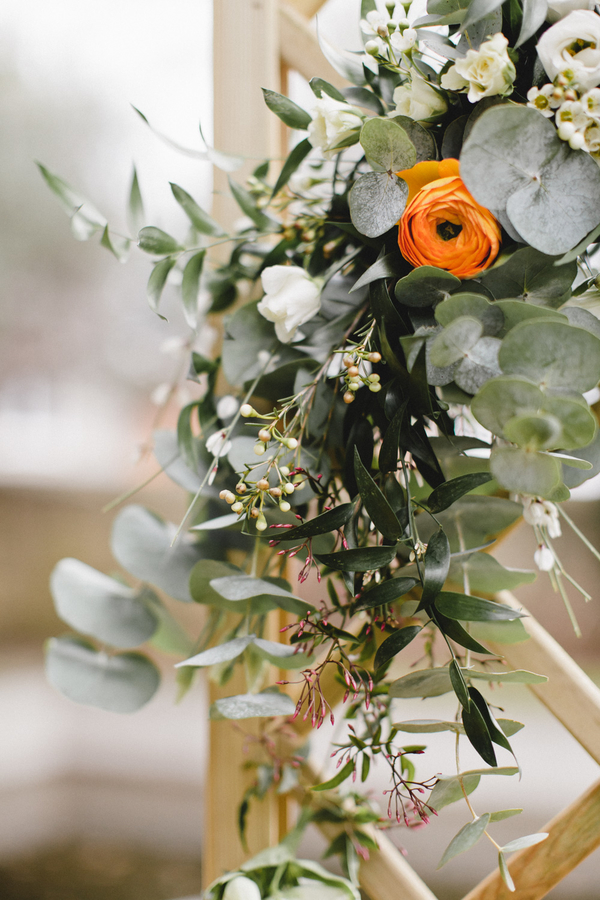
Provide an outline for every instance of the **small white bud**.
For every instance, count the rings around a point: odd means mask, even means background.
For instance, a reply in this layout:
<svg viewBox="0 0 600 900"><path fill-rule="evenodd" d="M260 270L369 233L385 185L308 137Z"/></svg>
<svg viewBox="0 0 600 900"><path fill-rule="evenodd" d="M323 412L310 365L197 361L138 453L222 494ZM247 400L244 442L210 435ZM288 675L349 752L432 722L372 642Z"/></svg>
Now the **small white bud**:
<svg viewBox="0 0 600 900"><path fill-rule="evenodd" d="M581 150L585 145L585 139L584 135L580 132L576 132L568 139L569 146L574 150Z"/></svg>
<svg viewBox="0 0 600 900"><path fill-rule="evenodd" d="M244 876L238 876L227 883L223 895L223 900L261 900L261 893L256 883L250 879Z"/></svg>
<svg viewBox="0 0 600 900"><path fill-rule="evenodd" d="M282 466L279 470L282 476L286 477L290 474L290 469L286 466Z"/></svg>
<svg viewBox="0 0 600 900"><path fill-rule="evenodd" d="M260 514L256 521L256 529L261 532L267 529L267 522L263 514Z"/></svg>
<svg viewBox="0 0 600 900"><path fill-rule="evenodd" d="M380 384L378 383L371 383L369 386L369 391L375 393L379 392L382 388Z"/></svg>
<svg viewBox="0 0 600 900"><path fill-rule="evenodd" d="M289 502L285 500L282 500L279 504L279 509L284 512L288 512L291 508L291 506Z"/></svg>
<svg viewBox="0 0 600 900"><path fill-rule="evenodd" d="M540 545L534 554L534 562L541 571L549 571L553 569L555 564L554 556L551 550L546 545Z"/></svg>
<svg viewBox="0 0 600 900"><path fill-rule="evenodd" d="M238 513L242 511L243 509L243 504L239 501L235 501L237 502L233 503L231 508L233 512Z"/></svg>
<svg viewBox="0 0 600 900"><path fill-rule="evenodd" d="M283 486L283 490L286 494L290 495L294 493L295 488L293 484L289 482Z"/></svg>
<svg viewBox="0 0 600 900"><path fill-rule="evenodd" d="M297 439L293 438L287 438L284 443L290 450L294 450L298 447L298 443Z"/></svg>
<svg viewBox="0 0 600 900"><path fill-rule="evenodd" d="M246 403L241 406L240 413L242 417L249 417L257 414L251 405Z"/></svg>
<svg viewBox="0 0 600 900"><path fill-rule="evenodd" d="M255 455L260 456L265 454L266 450L265 444L261 442L256 444L255 443L254 450Z"/></svg>
<svg viewBox="0 0 600 900"><path fill-rule="evenodd" d="M365 50L368 55L375 56L379 55L379 45L377 41L373 40L370 40L365 43Z"/></svg>

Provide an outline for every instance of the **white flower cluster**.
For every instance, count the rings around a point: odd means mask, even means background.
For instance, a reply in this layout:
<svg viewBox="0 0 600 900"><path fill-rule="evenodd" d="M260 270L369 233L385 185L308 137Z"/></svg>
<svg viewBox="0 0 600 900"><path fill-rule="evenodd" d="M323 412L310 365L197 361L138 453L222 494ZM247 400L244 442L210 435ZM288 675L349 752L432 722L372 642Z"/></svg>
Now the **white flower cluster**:
<svg viewBox="0 0 600 900"><path fill-rule="evenodd" d="M600 163L600 88L596 87L580 94L575 88L561 85L559 79L565 79L565 76L558 76L557 80L558 84L547 84L540 88L531 88L527 95L528 106L535 108L547 117L554 117L559 137L568 143L572 149L587 151Z"/></svg>
<svg viewBox="0 0 600 900"><path fill-rule="evenodd" d="M561 528L557 506L552 502L526 496L523 500L523 516L525 521L533 527L539 542L534 555L534 562L540 570L548 572L553 570L557 564L557 560L553 551L547 544L547 539L557 538L561 536Z"/></svg>
<svg viewBox="0 0 600 900"><path fill-rule="evenodd" d="M374 56L386 56L389 45L396 54L409 53L417 42L417 31L411 27L409 21L405 16L402 4L398 4L391 14L387 14L376 11L370 11L360 23L363 34L370 37L365 46L366 52Z"/></svg>
<svg viewBox="0 0 600 900"><path fill-rule="evenodd" d="M468 100L473 103L490 96L505 96L512 93L514 80L516 76L516 69L507 52L508 41L502 33L497 33L489 40L482 43L478 50L468 50L465 57L456 61L441 78L442 88L457 92L467 92Z"/></svg>

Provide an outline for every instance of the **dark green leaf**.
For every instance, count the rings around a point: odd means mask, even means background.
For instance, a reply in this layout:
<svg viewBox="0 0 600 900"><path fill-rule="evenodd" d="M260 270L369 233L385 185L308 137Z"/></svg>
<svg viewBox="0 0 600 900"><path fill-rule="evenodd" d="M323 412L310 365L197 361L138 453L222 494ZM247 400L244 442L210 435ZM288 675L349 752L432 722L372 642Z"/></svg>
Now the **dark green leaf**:
<svg viewBox="0 0 600 900"><path fill-rule="evenodd" d="M157 227L151 226L146 226L139 231L138 238L138 246L144 251L150 254L155 255L172 254L183 250L183 247L171 236Z"/></svg>
<svg viewBox="0 0 600 900"><path fill-rule="evenodd" d="M482 472L459 476L448 481L436 488L430 495L427 501L428 508L434 513L440 512L451 506L455 501L475 488L492 480L492 476L489 473Z"/></svg>
<svg viewBox="0 0 600 900"><path fill-rule="evenodd" d="M374 281L385 278L390 278L399 275L402 268L402 260L398 253L394 252L381 257L366 270L353 286L350 291L351 293L369 284Z"/></svg>
<svg viewBox="0 0 600 900"><path fill-rule="evenodd" d="M490 651L472 637L462 626L457 620L450 619L443 615L438 611L435 617L436 623L442 632L449 638L463 647L478 653L490 654Z"/></svg>
<svg viewBox="0 0 600 900"><path fill-rule="evenodd" d="M400 629L391 634L379 647L375 656L374 663L375 670L385 665L406 647L419 633L422 629L421 626L410 626Z"/></svg>
<svg viewBox="0 0 600 900"><path fill-rule="evenodd" d="M515 619L526 615L513 608L497 602L454 592L440 592L434 603L441 613L449 618L464 621L497 621Z"/></svg>
<svg viewBox="0 0 600 900"><path fill-rule="evenodd" d="M330 568L354 572L374 571L388 564L396 557L397 547L393 546L359 548L339 551L329 554L316 555L317 559L324 565Z"/></svg>
<svg viewBox="0 0 600 900"><path fill-rule="evenodd" d="M285 96L274 91L262 88L264 99L266 104L271 111L290 128L295 129L306 130L311 121L311 115Z"/></svg>
<svg viewBox="0 0 600 900"><path fill-rule="evenodd" d="M385 605L394 602L413 588L419 583L418 579L406 577L399 577L390 579L369 589L360 595L356 603L355 610L370 609Z"/></svg>
<svg viewBox="0 0 600 900"><path fill-rule="evenodd" d="M354 507L354 503L346 503L325 512L320 515L315 517L300 525L288 530L281 529L276 539L287 542L314 536L320 534L325 534L343 527L351 518Z"/></svg>
<svg viewBox="0 0 600 900"><path fill-rule="evenodd" d="M448 668L449 677L454 691L464 711L470 707L470 700L467 686L462 672L456 660L452 659Z"/></svg>
<svg viewBox="0 0 600 900"><path fill-rule="evenodd" d="M450 548L447 536L443 531L439 530L433 534L429 540L424 558L424 577L423 592L420 609L430 605L441 590L447 577L450 564Z"/></svg>
<svg viewBox="0 0 600 900"><path fill-rule="evenodd" d="M510 744L506 736L497 725L490 711L487 703L479 691L473 687L469 687L469 695L472 701L477 707L483 719L492 742L504 748L514 755Z"/></svg>
<svg viewBox="0 0 600 900"><path fill-rule="evenodd" d="M376 528L388 540L397 541L401 536L402 530L395 514L381 490L375 483L362 461L356 447L354 447L354 464L355 476L363 505Z"/></svg>
<svg viewBox="0 0 600 900"><path fill-rule="evenodd" d="M408 275L398 281L395 288L395 296L398 301L408 306L415 307L425 307L432 306L450 296L451 292L457 290L461 284L460 279L445 270L430 266L422 266L415 269Z"/></svg>
<svg viewBox="0 0 600 900"><path fill-rule="evenodd" d="M170 183L171 189L174 197L189 219L195 230L203 234L217 237L224 236L226 233L222 227L206 213L186 191L175 183Z"/></svg>
<svg viewBox="0 0 600 900"><path fill-rule="evenodd" d="M288 182L290 177L297 169L312 149L312 145L307 138L296 144L288 156L282 168L272 192L271 198L272 200Z"/></svg>
<svg viewBox="0 0 600 900"><path fill-rule="evenodd" d="M327 95L340 102L346 102L345 96L335 87L323 79L318 77L314 77L310 80L309 84L316 97L320 99L324 93Z"/></svg>
<svg viewBox="0 0 600 900"><path fill-rule="evenodd" d="M497 763L495 753L486 723L478 707L475 703L471 703L468 709L463 707L462 714L462 719L466 734L468 739L474 748L488 765L496 767Z"/></svg>
<svg viewBox="0 0 600 900"><path fill-rule="evenodd" d="M337 773L336 775L327 781L320 784L316 785L311 788L312 791L323 791L332 789L338 786L354 772L354 764L351 760L343 766Z"/></svg>

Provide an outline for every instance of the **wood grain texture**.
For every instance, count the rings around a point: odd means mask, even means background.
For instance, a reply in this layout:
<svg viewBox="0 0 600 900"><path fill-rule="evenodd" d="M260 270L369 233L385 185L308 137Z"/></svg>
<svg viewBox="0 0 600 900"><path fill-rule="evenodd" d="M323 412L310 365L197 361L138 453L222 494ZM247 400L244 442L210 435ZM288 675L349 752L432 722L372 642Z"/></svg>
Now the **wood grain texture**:
<svg viewBox="0 0 600 900"><path fill-rule="evenodd" d="M558 643L537 621L534 617L529 614L522 621L531 639L519 644L489 644L493 651L504 657L509 668L523 668L548 676L548 683L527 686L575 738L594 760L600 764L600 690ZM510 592L501 592L498 597L502 602L528 613Z"/></svg>
<svg viewBox="0 0 600 900"><path fill-rule="evenodd" d="M541 900L584 859L600 845L600 781L540 830L549 834L548 838L539 844L521 851L512 856L509 862L509 869L517 889L512 894L502 881L498 869L465 896L464 900Z"/></svg>
<svg viewBox="0 0 600 900"><path fill-rule="evenodd" d="M322 53L313 27L305 16L288 3L281 1L279 15L280 41L282 59L289 68L298 72L308 80L316 76L323 78L338 88L342 88L348 84L335 70L326 59Z"/></svg>
<svg viewBox="0 0 600 900"><path fill-rule="evenodd" d="M326 0L288 0L288 3L298 12L307 18L313 17L325 4Z"/></svg>

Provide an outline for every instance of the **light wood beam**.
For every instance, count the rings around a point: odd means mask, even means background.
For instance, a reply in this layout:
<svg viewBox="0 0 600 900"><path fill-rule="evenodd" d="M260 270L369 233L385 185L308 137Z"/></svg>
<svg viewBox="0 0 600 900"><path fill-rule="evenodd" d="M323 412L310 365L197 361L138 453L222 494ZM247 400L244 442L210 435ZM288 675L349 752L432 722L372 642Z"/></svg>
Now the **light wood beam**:
<svg viewBox="0 0 600 900"><path fill-rule="evenodd" d="M323 55L319 46L315 31L307 19L288 3L281 1L279 13L280 42L282 59L289 68L298 72L308 80L316 76L321 77L340 89L349 84L337 73Z"/></svg>
<svg viewBox="0 0 600 900"><path fill-rule="evenodd" d="M549 834L548 838L540 843L517 853L509 860L509 870L517 888L512 894L502 880L498 869L465 896L464 900L540 900L600 845L600 781L540 830Z"/></svg>
<svg viewBox="0 0 600 900"><path fill-rule="evenodd" d="M326 0L288 0L289 4L295 8L297 12L298 12L307 18L313 17L325 4Z"/></svg>

